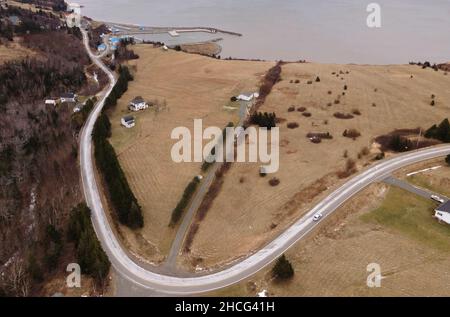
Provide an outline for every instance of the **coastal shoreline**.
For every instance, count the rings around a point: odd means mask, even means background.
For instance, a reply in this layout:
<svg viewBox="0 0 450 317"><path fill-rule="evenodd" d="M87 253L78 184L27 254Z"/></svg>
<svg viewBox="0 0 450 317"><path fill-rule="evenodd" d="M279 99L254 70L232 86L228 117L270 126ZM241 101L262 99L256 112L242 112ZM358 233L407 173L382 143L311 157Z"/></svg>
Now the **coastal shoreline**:
<svg viewBox="0 0 450 317"><path fill-rule="evenodd" d="M225 30L217 28L212 27L198 26L191 27L183 26L175 26L171 27L167 26L147 26L132 24L103 21L94 20L98 23L104 24L110 27L113 27L123 31L124 33L133 34L162 34L167 33L170 31L182 31L183 33L188 32L198 32L215 33L219 33L241 37L243 34L237 32Z"/></svg>

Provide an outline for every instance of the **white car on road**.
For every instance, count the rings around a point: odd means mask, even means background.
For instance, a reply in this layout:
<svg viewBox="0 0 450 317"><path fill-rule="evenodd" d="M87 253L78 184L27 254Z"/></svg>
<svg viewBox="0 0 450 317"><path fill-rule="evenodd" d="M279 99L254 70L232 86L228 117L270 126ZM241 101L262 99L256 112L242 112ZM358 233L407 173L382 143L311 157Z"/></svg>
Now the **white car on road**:
<svg viewBox="0 0 450 317"><path fill-rule="evenodd" d="M431 195L431 198L436 201L442 203L446 202L445 201L444 199L436 195Z"/></svg>
<svg viewBox="0 0 450 317"><path fill-rule="evenodd" d="M320 220L323 216L321 213L318 213L313 216L313 221L317 221L316 222Z"/></svg>

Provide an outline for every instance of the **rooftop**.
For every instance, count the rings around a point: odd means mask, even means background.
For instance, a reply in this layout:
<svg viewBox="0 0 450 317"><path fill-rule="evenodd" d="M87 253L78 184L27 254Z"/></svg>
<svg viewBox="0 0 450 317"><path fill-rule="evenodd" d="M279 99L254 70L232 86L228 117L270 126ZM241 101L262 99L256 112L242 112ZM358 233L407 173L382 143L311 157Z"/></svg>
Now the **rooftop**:
<svg viewBox="0 0 450 317"><path fill-rule="evenodd" d="M436 210L443 212L447 212L450 213L450 200L448 200L448 201L439 206Z"/></svg>
<svg viewBox="0 0 450 317"><path fill-rule="evenodd" d="M123 120L126 122L131 122L135 120L133 116L126 116L122 118L124 119Z"/></svg>
<svg viewBox="0 0 450 317"><path fill-rule="evenodd" d="M72 99L70 98L75 98L75 94L73 93L65 93L61 95L61 98L68 98Z"/></svg>
<svg viewBox="0 0 450 317"><path fill-rule="evenodd" d="M145 102L145 101L142 96L138 96L134 98L131 102L131 103L136 104L142 103Z"/></svg>

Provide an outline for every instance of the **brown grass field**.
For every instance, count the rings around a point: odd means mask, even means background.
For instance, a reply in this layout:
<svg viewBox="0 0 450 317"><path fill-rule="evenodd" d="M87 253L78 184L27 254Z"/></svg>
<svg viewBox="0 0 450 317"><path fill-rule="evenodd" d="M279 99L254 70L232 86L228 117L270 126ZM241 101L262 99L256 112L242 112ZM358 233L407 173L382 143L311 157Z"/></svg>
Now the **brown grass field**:
<svg viewBox="0 0 450 317"><path fill-rule="evenodd" d="M450 168L447 164L443 158L442 159L438 159L428 162L405 171L400 177L402 177L414 185L420 187L430 190L434 192L445 196L450 198ZM441 166L437 169L424 171L414 175L406 176L407 173L418 171L430 168L437 167Z"/></svg>
<svg viewBox="0 0 450 317"><path fill-rule="evenodd" d="M387 66L347 65L289 64L283 66L282 79L273 89L260 111L276 112L277 116L286 120L280 125L280 168L278 172L263 179L258 174L259 164L234 163L227 175L222 190L201 224L191 247L191 251L181 262L192 270L194 266L207 267L220 266L245 255L267 243L329 193L342 182L335 175L345 164L344 152L348 151L348 156L356 161L359 170L369 163L378 149L373 140L376 136L387 133L397 128L426 128L448 116L450 104L450 77L444 73L409 65ZM324 140L319 144L313 144L305 135L310 132L331 132L333 140ZM357 129L362 135L355 140L342 136L345 129ZM338 119L332 115L337 112L346 113L360 112L352 119ZM287 112L290 106L304 107L312 116L306 117L298 111ZM271 187L267 181L274 176L280 180L279 186ZM358 159L358 155L364 147L369 147L371 154ZM287 123L298 122L299 128L287 129ZM430 104L432 94L436 95L437 103L433 108ZM321 82L314 81L318 75Z"/></svg>
<svg viewBox="0 0 450 317"><path fill-rule="evenodd" d="M214 42L202 42L204 43L199 43L185 44L181 45L181 49L186 52L189 53L205 55L211 56L216 55L220 53L221 49L220 45Z"/></svg>
<svg viewBox="0 0 450 317"><path fill-rule="evenodd" d="M174 163L171 158L171 148L176 141L171 139L172 128L183 126L193 129L193 119L203 119L204 127L211 126L225 127L228 122L238 122L238 112L226 107L230 102L230 97L241 92L256 89L260 79L274 63L248 63L236 61L230 62L185 53L152 48L150 45L137 45L132 48L141 57L137 60L130 62L131 68L135 70L135 80L130 83L128 91L124 94L111 117L112 127L112 143L118 153L119 159L134 192L143 208L145 223L145 227L136 235L123 228L122 232L133 247L132 251L154 262L161 261L168 251L175 231L168 227L172 210L180 199L185 188L192 178L200 173L201 163ZM134 113L138 122L133 129L126 129L120 126L120 118L128 113L127 105L137 95L143 96L147 100L157 100L158 106L138 113Z"/></svg>
<svg viewBox="0 0 450 317"><path fill-rule="evenodd" d="M254 296L263 290L267 290L270 296L447 296L450 292L449 252L450 232L449 227L438 223L432 216L433 203L422 199L398 189L379 184L370 186L359 195L345 204L331 216L315 231L288 251L286 255L293 265L295 273L294 278L287 282L274 282L270 272L271 266L252 277L228 288L207 294L205 296ZM380 288L369 288L366 284L368 275L367 268L368 263L378 263L381 267L382 280ZM448 246L442 249L443 244Z"/></svg>

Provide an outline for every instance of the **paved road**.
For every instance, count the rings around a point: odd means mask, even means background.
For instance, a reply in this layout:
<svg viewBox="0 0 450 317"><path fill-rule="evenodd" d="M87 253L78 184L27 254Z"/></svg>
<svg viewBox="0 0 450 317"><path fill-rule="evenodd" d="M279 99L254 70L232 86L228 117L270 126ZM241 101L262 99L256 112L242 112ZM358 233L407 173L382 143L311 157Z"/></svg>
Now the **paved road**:
<svg viewBox="0 0 450 317"><path fill-rule="evenodd" d="M386 183L403 189L417 195L430 200L432 195L436 195L443 198L443 199L448 200L448 198L441 194L432 192L426 189L420 188L415 186L411 184L406 181L398 179L392 176L389 176L383 180Z"/></svg>
<svg viewBox="0 0 450 317"><path fill-rule="evenodd" d="M394 171L405 166L422 161L450 154L450 144L421 150L397 156L391 159L378 163L362 173L355 176L331 194L269 244L240 262L219 272L201 276L178 277L155 273L133 261L122 247L112 230L105 213L100 197L98 184L95 179L92 158L91 136L94 123L100 112L106 98L116 81L112 72L104 66L98 58L92 54L88 46L86 33L83 32L84 43L91 58L101 69L107 73L110 80L106 93L97 104L90 115L82 132L80 143L80 159L83 188L87 204L91 208L93 224L98 237L114 268L122 278L127 280L133 285L143 290L147 290L149 294L188 295L210 291L228 286L238 282L254 274L268 265L311 231L320 222L314 222L312 218L316 213L321 212L324 219L345 202L371 183L383 180Z"/></svg>
<svg viewBox="0 0 450 317"><path fill-rule="evenodd" d="M177 272L176 263L177 257L182 251L183 243L190 227L193 219L210 186L215 178L216 171L221 167L222 163L214 163L209 169L208 173L202 182L198 191L195 193L191 203L189 206L188 210L183 217L181 223L178 228L177 232L168 255L163 265L164 272ZM242 101L240 105L239 114L239 121L236 127L242 127L249 114L248 110L249 102ZM250 105L254 105L252 101Z"/></svg>
<svg viewBox="0 0 450 317"><path fill-rule="evenodd" d="M178 228L177 233L172 244L167 258L164 263L164 268L168 271L176 271L176 263L177 257L181 250L186 235L194 217L198 209L215 177L216 172L220 166L219 163L215 163L210 167L208 175L203 179L199 189L195 194L189 207L182 219L182 221Z"/></svg>

